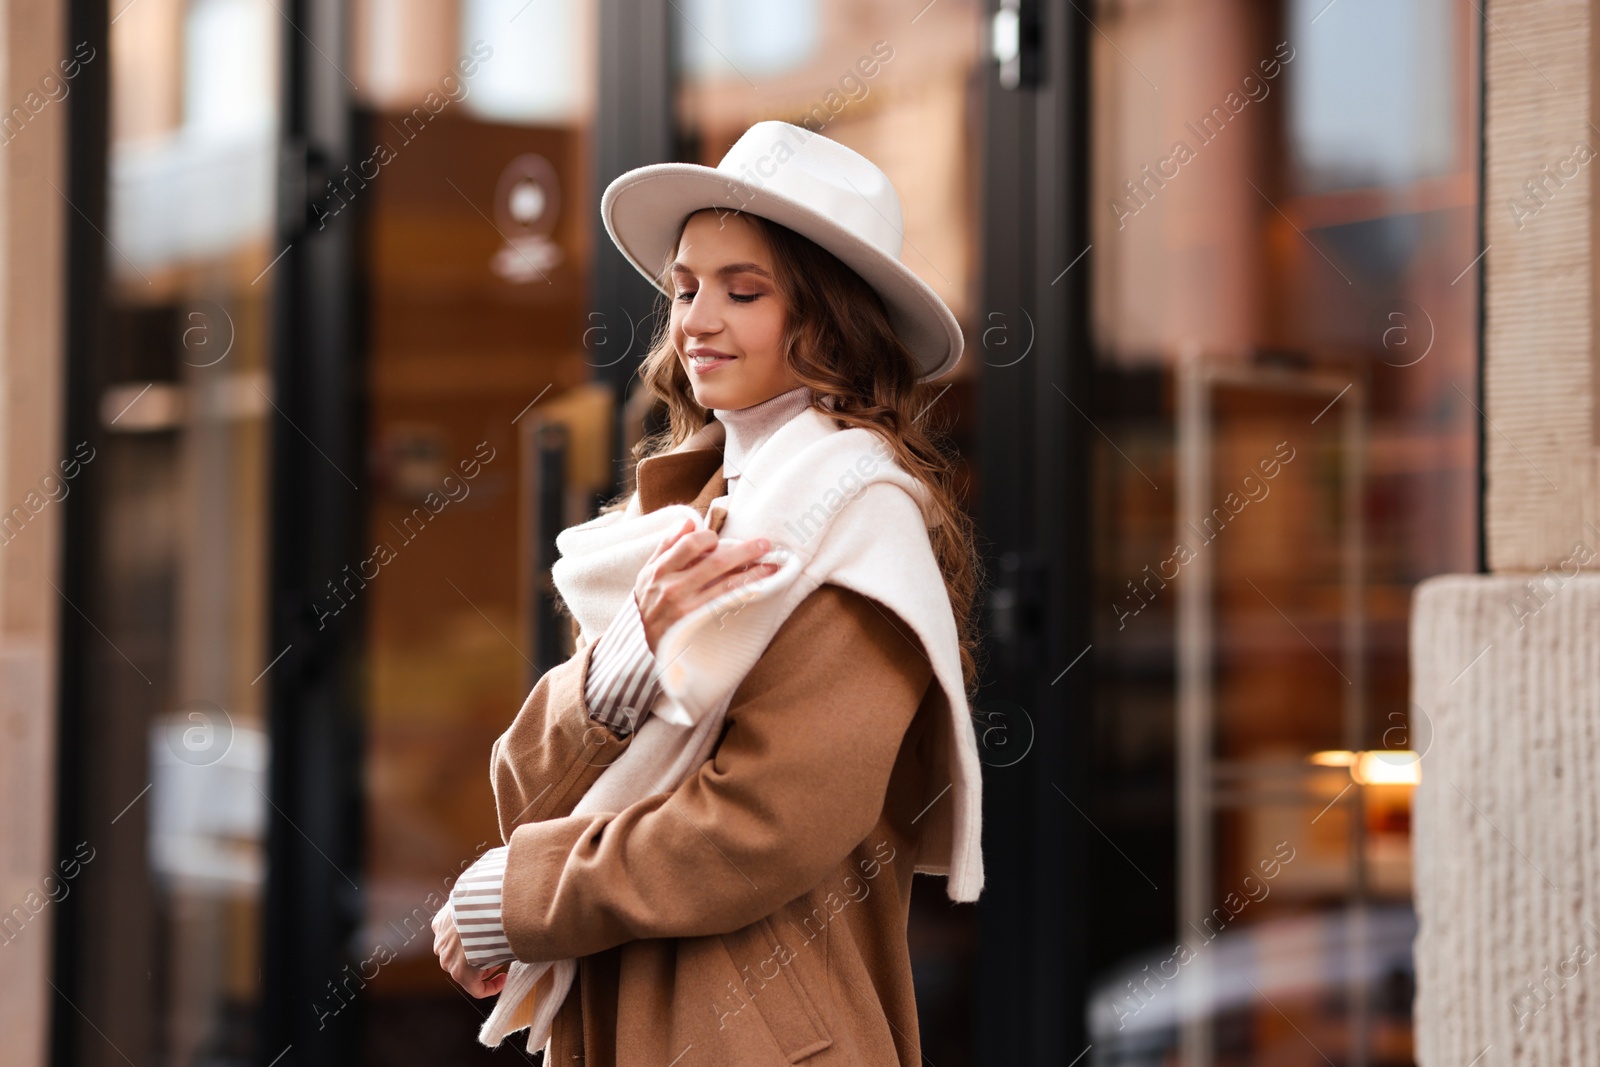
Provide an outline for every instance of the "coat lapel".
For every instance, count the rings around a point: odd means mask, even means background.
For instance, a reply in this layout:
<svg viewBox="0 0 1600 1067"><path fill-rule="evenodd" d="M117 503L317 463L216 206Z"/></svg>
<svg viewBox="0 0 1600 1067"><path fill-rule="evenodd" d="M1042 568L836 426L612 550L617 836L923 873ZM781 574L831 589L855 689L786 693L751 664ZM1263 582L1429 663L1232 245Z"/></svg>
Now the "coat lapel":
<svg viewBox="0 0 1600 1067"><path fill-rule="evenodd" d="M726 493L726 480L722 472L722 449L714 447L664 453L643 459L637 466L637 483L642 513L648 513L668 504L686 503L704 516L711 501Z"/></svg>

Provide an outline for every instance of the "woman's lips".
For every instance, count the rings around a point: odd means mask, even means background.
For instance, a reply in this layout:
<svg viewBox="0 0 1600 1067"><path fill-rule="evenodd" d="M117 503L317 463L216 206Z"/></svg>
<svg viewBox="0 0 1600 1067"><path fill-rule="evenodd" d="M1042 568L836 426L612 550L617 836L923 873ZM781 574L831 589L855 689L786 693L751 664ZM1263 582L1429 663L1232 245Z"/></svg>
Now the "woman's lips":
<svg viewBox="0 0 1600 1067"><path fill-rule="evenodd" d="M688 360L689 369L697 375L708 373L734 361L736 357L722 356L706 362L702 362L692 358Z"/></svg>

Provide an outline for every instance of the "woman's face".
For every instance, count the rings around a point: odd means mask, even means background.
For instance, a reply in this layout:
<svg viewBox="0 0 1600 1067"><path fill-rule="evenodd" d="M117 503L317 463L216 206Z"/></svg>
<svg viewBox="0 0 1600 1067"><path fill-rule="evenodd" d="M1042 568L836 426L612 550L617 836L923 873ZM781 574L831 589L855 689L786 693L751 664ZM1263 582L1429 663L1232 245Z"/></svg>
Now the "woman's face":
<svg viewBox="0 0 1600 1067"><path fill-rule="evenodd" d="M787 314L775 284L771 260L755 224L736 213L705 210L694 214L685 226L671 271L673 294L671 325L673 342L698 404L705 408L731 410L753 406L799 385L783 361L780 344Z"/></svg>

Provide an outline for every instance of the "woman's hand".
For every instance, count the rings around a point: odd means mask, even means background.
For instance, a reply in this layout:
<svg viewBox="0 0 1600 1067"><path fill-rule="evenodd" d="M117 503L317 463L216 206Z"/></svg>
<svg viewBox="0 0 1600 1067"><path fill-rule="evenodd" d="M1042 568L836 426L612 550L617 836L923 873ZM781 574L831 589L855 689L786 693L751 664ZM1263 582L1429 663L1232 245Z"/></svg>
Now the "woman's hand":
<svg viewBox="0 0 1600 1067"><path fill-rule="evenodd" d="M454 921L452 909L448 903L434 915L432 925L435 935L433 949L443 969L471 996L479 999L500 993L508 977L508 965L500 965L482 970L472 967L468 962Z"/></svg>
<svg viewBox="0 0 1600 1067"><path fill-rule="evenodd" d="M740 541L722 538L710 529L697 529L691 519L685 519L683 524L663 539L641 570L634 589L647 643L654 653L663 634L677 621L716 597L746 583L771 575L781 568L775 563L754 563L773 546L764 538Z"/></svg>

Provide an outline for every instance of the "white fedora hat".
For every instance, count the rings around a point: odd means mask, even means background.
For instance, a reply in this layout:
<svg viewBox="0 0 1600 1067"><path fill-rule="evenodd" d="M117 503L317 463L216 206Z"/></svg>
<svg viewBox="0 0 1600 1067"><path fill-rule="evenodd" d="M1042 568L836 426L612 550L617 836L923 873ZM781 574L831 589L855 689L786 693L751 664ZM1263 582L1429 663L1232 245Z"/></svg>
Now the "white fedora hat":
<svg viewBox="0 0 1600 1067"><path fill-rule="evenodd" d="M860 275L882 297L892 326L918 362L918 380L937 378L955 366L963 350L963 337L955 315L935 291L900 261L904 229L899 196L885 174L868 159L840 143L791 123L771 120L755 123L739 138L715 168L686 163L659 163L630 170L609 183L601 200L601 214L607 232L626 258L665 295L673 295L657 275L673 253L684 218L700 209L717 208L758 215L796 231L828 251Z"/></svg>

